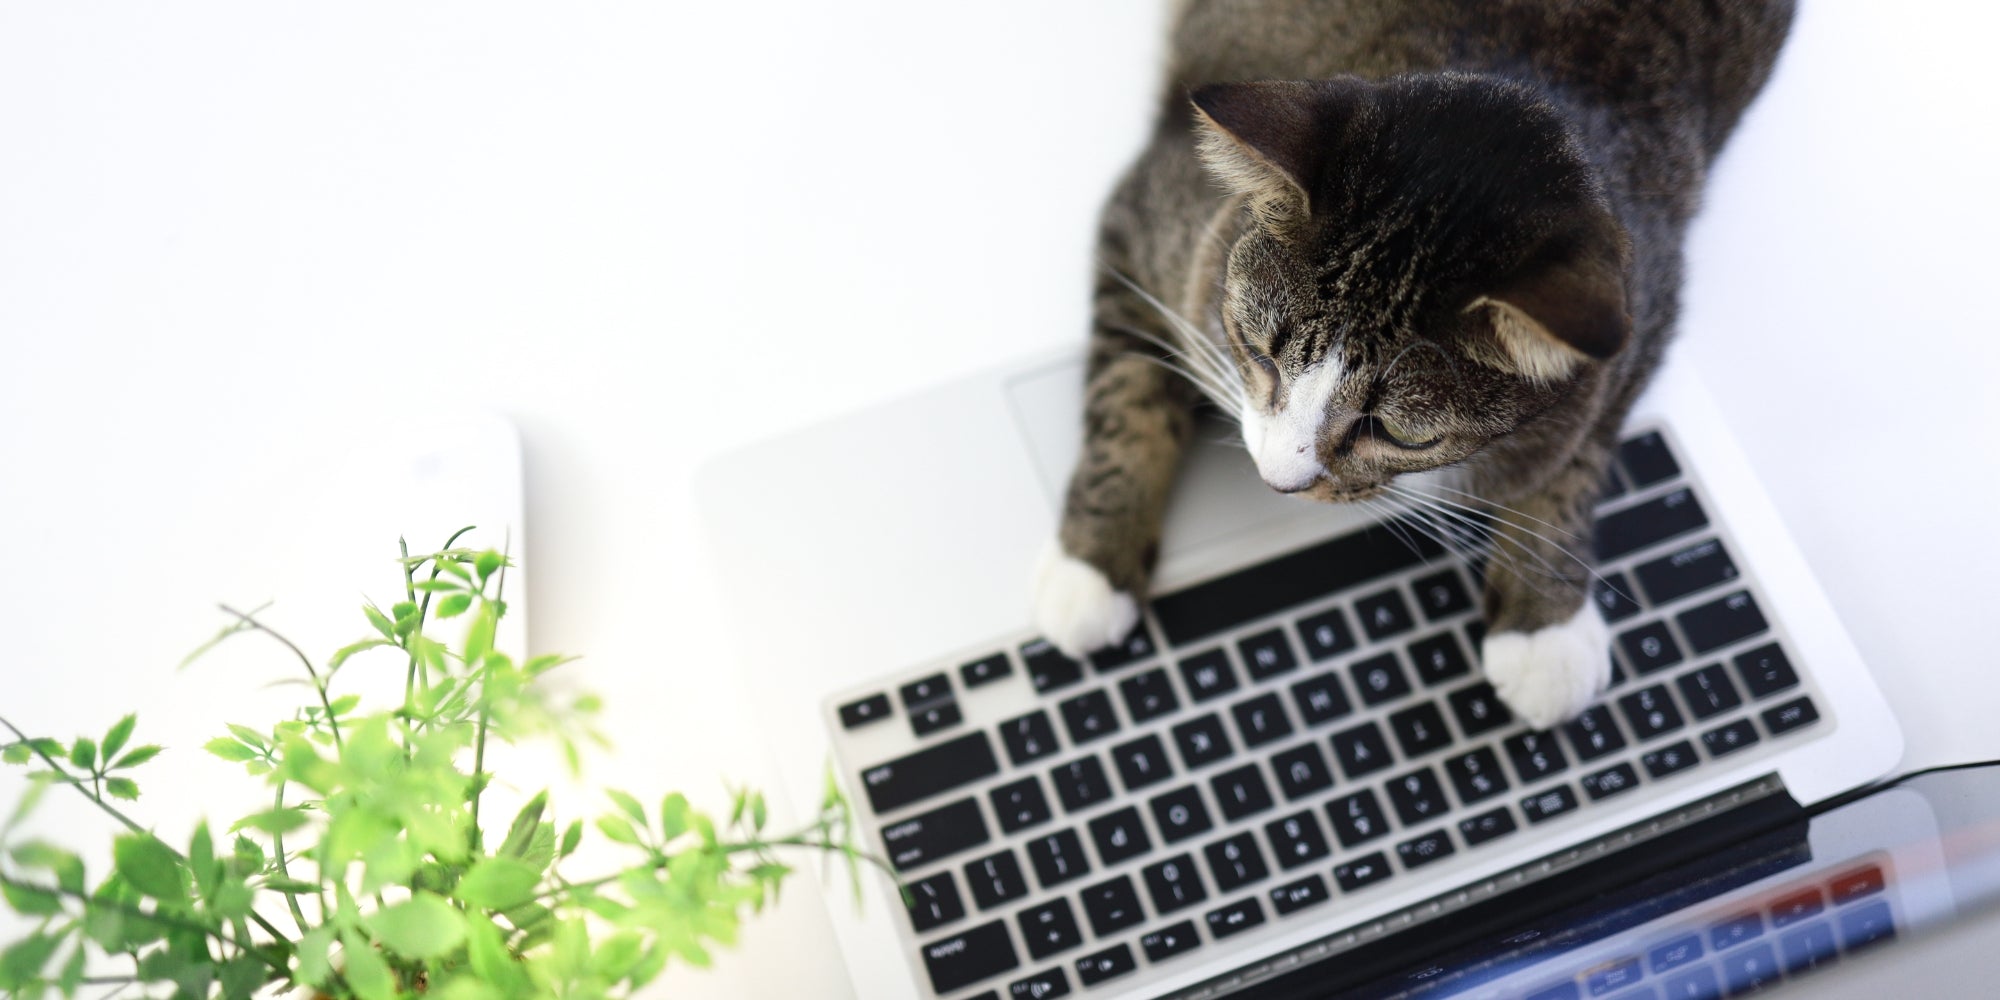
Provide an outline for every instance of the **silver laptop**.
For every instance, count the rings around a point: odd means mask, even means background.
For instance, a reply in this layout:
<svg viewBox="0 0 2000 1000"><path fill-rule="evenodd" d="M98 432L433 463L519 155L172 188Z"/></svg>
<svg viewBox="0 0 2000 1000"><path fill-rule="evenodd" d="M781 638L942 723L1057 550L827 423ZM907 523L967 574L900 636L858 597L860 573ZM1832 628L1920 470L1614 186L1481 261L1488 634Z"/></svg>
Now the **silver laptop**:
<svg viewBox="0 0 2000 1000"><path fill-rule="evenodd" d="M1613 633L1617 682L1582 719L1539 733L1512 719L1478 676L1478 570L1415 531L1350 508L1297 501L1264 488L1240 448L1198 448L1175 488L1150 610L1132 639L1083 663L1066 659L1027 629L1032 563L1054 528L1079 436L1082 359L1066 355L987 374L740 452L707 468L699 489L715 552L793 808L811 816L827 758L858 808L867 841L898 873L865 879L865 906L830 910L855 995L867 998L1280 997L1359 991L1389 951L1460 932L1474 915L1554 900L1584 877L1809 807L1885 774L1902 752L1897 724L1693 372L1669 363L1636 408L1598 519L1599 602Z"/></svg>

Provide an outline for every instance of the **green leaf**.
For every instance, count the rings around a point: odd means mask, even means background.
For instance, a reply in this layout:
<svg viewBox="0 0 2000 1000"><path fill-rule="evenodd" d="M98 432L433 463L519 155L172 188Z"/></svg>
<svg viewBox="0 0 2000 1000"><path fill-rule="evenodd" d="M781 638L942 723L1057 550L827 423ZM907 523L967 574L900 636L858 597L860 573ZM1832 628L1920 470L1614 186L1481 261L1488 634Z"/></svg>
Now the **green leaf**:
<svg viewBox="0 0 2000 1000"><path fill-rule="evenodd" d="M61 912L61 896L53 889L8 878L0 881L0 895L15 912L26 917L50 916Z"/></svg>
<svg viewBox="0 0 2000 1000"><path fill-rule="evenodd" d="M579 846L583 835L583 825L579 819L571 823L562 836L561 845L558 856L563 859L571 856Z"/></svg>
<svg viewBox="0 0 2000 1000"><path fill-rule="evenodd" d="M186 900L187 894L182 875L179 860L168 846L150 834L131 834L118 837L114 845L114 864L117 871L134 888L145 895L159 900L178 903Z"/></svg>
<svg viewBox="0 0 2000 1000"><path fill-rule="evenodd" d="M413 589L420 592L431 593L455 593L463 589L458 583L452 580L433 579L418 582L413 585Z"/></svg>
<svg viewBox="0 0 2000 1000"><path fill-rule="evenodd" d="M606 789L606 794L623 813L627 816L641 829L646 828L649 824L645 809L637 799L629 794L616 789Z"/></svg>
<svg viewBox="0 0 2000 1000"><path fill-rule="evenodd" d="M345 715L352 711L359 705L362 697L358 694L350 694L333 700L329 705L331 715L337 717Z"/></svg>
<svg viewBox="0 0 2000 1000"><path fill-rule="evenodd" d="M0 954L0 988L10 995L29 992L24 988L39 978L43 969L60 944L60 937L36 933L13 944Z"/></svg>
<svg viewBox="0 0 2000 1000"><path fill-rule="evenodd" d="M687 831L692 808L684 795L677 791L664 796L661 807L662 841L671 841Z"/></svg>
<svg viewBox="0 0 2000 1000"><path fill-rule="evenodd" d="M323 987L329 982L333 973L330 957L331 946L336 930L336 926L330 923L315 928L300 938L294 956L293 972L299 982L305 985Z"/></svg>
<svg viewBox="0 0 2000 1000"><path fill-rule="evenodd" d="M495 550L489 549L478 554L475 563L475 568L482 588L489 577L501 567L505 561L503 556Z"/></svg>
<svg viewBox="0 0 2000 1000"><path fill-rule="evenodd" d="M231 833L247 828L259 830L269 834L282 835L306 825L310 818L304 809L297 807L285 807L264 811L246 816L231 826Z"/></svg>
<svg viewBox="0 0 2000 1000"><path fill-rule="evenodd" d="M242 762L253 760L259 757L259 751L227 737L217 737L204 744L204 748L214 755L227 761Z"/></svg>
<svg viewBox="0 0 2000 1000"><path fill-rule="evenodd" d="M467 956L473 973L481 980L510 996L517 996L531 989L527 973L522 965L506 947L503 932L493 921L482 915L472 914L467 916Z"/></svg>
<svg viewBox="0 0 2000 1000"><path fill-rule="evenodd" d="M114 798L129 801L137 800L140 794L139 787L133 779L113 776L105 779L105 791Z"/></svg>
<svg viewBox="0 0 2000 1000"><path fill-rule="evenodd" d="M541 824L542 817L546 810L547 792L542 792L533 797L517 814L512 822L508 833L498 852L501 856L517 858L525 857L533 841L535 833Z"/></svg>
<svg viewBox="0 0 2000 1000"><path fill-rule="evenodd" d="M379 647L396 646L397 644L385 638L368 638L350 644L336 651L328 662L328 672L336 671L351 657L365 651Z"/></svg>
<svg viewBox="0 0 2000 1000"><path fill-rule="evenodd" d="M418 605L413 602L405 601L396 603L392 608L392 613L395 617L394 632L397 637L406 637L415 632L421 621L422 613Z"/></svg>
<svg viewBox="0 0 2000 1000"><path fill-rule="evenodd" d="M597 826L604 835L612 841L634 846L642 846L642 842L630 823L621 817L607 815L597 819Z"/></svg>
<svg viewBox="0 0 2000 1000"><path fill-rule="evenodd" d="M750 811L753 830L762 831L766 824L768 816L767 805L764 794L760 791L752 793L750 800Z"/></svg>
<svg viewBox="0 0 2000 1000"><path fill-rule="evenodd" d="M72 746L69 758L70 763L76 767L88 771L93 770L97 759L97 750L96 743L89 738L80 736Z"/></svg>
<svg viewBox="0 0 2000 1000"><path fill-rule="evenodd" d="M341 936L346 980L357 996L364 1000L396 1000L397 991L391 970L381 955L369 942L353 931L342 931Z"/></svg>
<svg viewBox="0 0 2000 1000"><path fill-rule="evenodd" d="M116 770L134 767L149 761L161 753L163 749L160 745L147 744L136 747L127 753L111 766L110 770Z"/></svg>
<svg viewBox="0 0 2000 1000"><path fill-rule="evenodd" d="M369 604L363 606L363 611L372 626L386 639L393 640L395 636L394 627L389 618L373 605Z"/></svg>
<svg viewBox="0 0 2000 1000"><path fill-rule="evenodd" d="M264 734L249 727L231 723L226 726L242 743L260 750L267 749L270 745L268 737Z"/></svg>
<svg viewBox="0 0 2000 1000"><path fill-rule="evenodd" d="M83 943L79 940L73 948L56 981L57 988L66 997L74 997L82 984L86 970L87 954Z"/></svg>
<svg viewBox="0 0 2000 1000"><path fill-rule="evenodd" d="M388 907L365 919L364 924L375 939L385 947L403 957L421 960L445 957L465 940L466 932L463 914L441 897L427 892L418 892L405 901Z"/></svg>
<svg viewBox="0 0 2000 1000"><path fill-rule="evenodd" d="M303 895L316 894L322 888L317 884L293 878L279 876L266 879L262 886L267 890L287 895Z"/></svg>
<svg viewBox="0 0 2000 1000"><path fill-rule="evenodd" d="M246 836L238 834L232 845L232 854L245 871L260 872L264 869L266 859L261 845Z"/></svg>
<svg viewBox="0 0 2000 1000"><path fill-rule="evenodd" d="M490 910L505 911L533 900L542 877L541 872L531 865L512 857L493 857L479 860L466 872L453 893L457 898L471 905Z"/></svg>
<svg viewBox="0 0 2000 1000"><path fill-rule="evenodd" d="M222 868L215 858L213 841L207 822L200 822L191 837L187 863L198 891L203 899L209 899L213 897L222 874Z"/></svg>
<svg viewBox="0 0 2000 1000"><path fill-rule="evenodd" d="M471 605L474 598L472 594L460 592L447 597L439 603L436 615L438 619L448 619L464 613Z"/></svg>
<svg viewBox="0 0 2000 1000"><path fill-rule="evenodd" d="M491 651L496 622L496 616L491 604L483 604L474 615L472 624L468 628L462 654L464 661L468 664L475 664L483 660L487 653Z"/></svg>
<svg viewBox="0 0 2000 1000"><path fill-rule="evenodd" d="M65 892L80 894L85 890L85 868L79 856L67 850L45 842L31 841L17 845L9 852L15 862L25 868L45 870L55 873L58 886Z"/></svg>
<svg viewBox="0 0 2000 1000"><path fill-rule="evenodd" d="M32 751L26 743L16 743L7 745L4 750L0 750L0 760L7 764L14 765L25 764L31 759Z"/></svg>
<svg viewBox="0 0 2000 1000"><path fill-rule="evenodd" d="M115 757L128 741L136 723L136 714L128 714L122 718L109 729L102 740L101 755L104 760L109 761Z"/></svg>

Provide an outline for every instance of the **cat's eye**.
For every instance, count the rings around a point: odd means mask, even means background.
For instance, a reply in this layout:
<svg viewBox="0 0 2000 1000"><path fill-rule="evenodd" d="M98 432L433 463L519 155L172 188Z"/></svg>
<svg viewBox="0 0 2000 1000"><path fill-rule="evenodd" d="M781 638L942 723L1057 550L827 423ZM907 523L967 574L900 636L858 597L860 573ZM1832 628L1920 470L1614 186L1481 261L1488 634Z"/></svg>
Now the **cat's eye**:
<svg viewBox="0 0 2000 1000"><path fill-rule="evenodd" d="M1279 372L1274 359L1256 348L1246 344L1244 345L1246 354L1275 382L1279 377Z"/></svg>
<svg viewBox="0 0 2000 1000"><path fill-rule="evenodd" d="M1435 445L1442 439L1441 435L1427 435L1422 431L1379 416L1367 416L1362 419L1365 423L1364 432L1399 449L1412 451L1423 450Z"/></svg>

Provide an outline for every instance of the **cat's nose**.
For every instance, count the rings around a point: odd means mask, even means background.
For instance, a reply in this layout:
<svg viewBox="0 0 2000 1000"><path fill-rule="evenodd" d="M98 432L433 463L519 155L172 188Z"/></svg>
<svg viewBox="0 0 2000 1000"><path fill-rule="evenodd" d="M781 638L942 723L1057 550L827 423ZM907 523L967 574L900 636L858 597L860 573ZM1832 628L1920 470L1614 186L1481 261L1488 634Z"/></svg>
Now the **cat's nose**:
<svg viewBox="0 0 2000 1000"><path fill-rule="evenodd" d="M1315 471L1301 476L1281 477L1266 473L1261 476L1268 486L1279 493L1290 494L1302 492L1311 488L1318 480L1319 474Z"/></svg>

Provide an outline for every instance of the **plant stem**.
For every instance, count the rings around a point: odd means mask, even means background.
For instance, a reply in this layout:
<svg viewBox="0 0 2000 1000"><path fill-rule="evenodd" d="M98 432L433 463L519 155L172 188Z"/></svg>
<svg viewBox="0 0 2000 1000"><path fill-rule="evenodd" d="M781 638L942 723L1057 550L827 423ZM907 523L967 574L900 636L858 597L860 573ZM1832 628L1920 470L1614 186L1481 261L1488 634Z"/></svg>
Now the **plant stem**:
<svg viewBox="0 0 2000 1000"><path fill-rule="evenodd" d="M125 915L201 934L223 944L233 945L244 953L252 955L282 975L289 976L289 971L285 964L269 957L254 944L243 941L217 927L203 925L161 912L158 907L152 912L116 899L94 897L85 893L64 889L59 886L38 885L21 881L0 873L0 883L11 887L69 898L90 906L111 908Z"/></svg>
<svg viewBox="0 0 2000 1000"><path fill-rule="evenodd" d="M490 721L490 707L485 696L485 687L483 681L481 687L480 711L476 740L474 768L472 778L474 785L473 799L470 804L471 820L470 828L471 850L475 857L483 848L483 836L480 824L480 808L485 788L483 764ZM506 561L505 556L511 545L511 526L507 538L503 543L503 559L499 570L494 599L496 603L501 601L504 594ZM483 601L484 580L481 585Z"/></svg>
<svg viewBox="0 0 2000 1000"><path fill-rule="evenodd" d="M309 933L309 928L295 894L291 893L284 893L287 905L302 936ZM287 879L291 879L288 867L282 834L273 832L272 837L276 862L281 875ZM273 807L274 814L283 809L285 784L281 781L278 785Z"/></svg>
<svg viewBox="0 0 2000 1000"><path fill-rule="evenodd" d="M327 721L337 749L344 748L338 722L332 710L326 687L310 660L303 651L283 635L269 628L250 615L236 610L225 604L218 606L226 613L232 615L248 626L269 635L289 649L302 664L311 679L326 715Z"/></svg>

